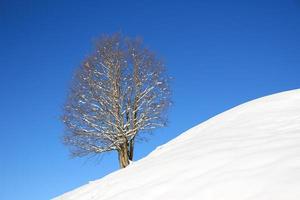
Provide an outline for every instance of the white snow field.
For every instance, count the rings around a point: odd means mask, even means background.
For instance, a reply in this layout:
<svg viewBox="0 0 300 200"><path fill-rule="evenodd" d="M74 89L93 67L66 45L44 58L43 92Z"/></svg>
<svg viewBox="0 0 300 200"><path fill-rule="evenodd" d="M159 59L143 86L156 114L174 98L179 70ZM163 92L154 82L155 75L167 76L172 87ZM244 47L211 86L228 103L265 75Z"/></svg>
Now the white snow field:
<svg viewBox="0 0 300 200"><path fill-rule="evenodd" d="M164 145L159 147L147 156L124 169L115 172L56 198L56 200L189 200L300 200L300 88L257 99L236 107L214 117L187 131Z"/></svg>

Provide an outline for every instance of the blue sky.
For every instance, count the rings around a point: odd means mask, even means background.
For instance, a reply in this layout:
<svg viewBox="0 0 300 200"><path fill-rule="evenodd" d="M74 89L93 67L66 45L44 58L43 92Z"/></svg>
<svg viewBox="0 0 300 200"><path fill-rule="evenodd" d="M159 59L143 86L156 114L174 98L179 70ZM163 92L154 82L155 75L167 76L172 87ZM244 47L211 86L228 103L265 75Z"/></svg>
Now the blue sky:
<svg viewBox="0 0 300 200"><path fill-rule="evenodd" d="M172 84L174 105L171 109L168 128L157 130L148 143L138 144L136 148L136 160L143 157L160 145L170 140L186 130L215 115L239 104L258 97L286 90L300 88L300 0L273 0L225 1L221 0L199 1L83 1L17 1L1 0L0 5L0 134L0 200L38 200L49 199L109 173L118 168L117 158L114 153L92 158L70 159L68 149L60 143L63 132L63 126L59 119L73 72L84 58L93 50L92 41L103 33L113 33L121 30L125 35L143 37L146 45L164 59L170 75L174 78Z"/></svg>

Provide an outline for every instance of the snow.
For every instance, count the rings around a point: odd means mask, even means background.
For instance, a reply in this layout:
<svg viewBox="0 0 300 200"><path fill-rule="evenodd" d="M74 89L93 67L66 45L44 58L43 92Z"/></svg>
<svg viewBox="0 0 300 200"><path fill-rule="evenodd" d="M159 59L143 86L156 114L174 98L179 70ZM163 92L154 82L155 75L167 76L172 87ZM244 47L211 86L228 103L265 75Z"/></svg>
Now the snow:
<svg viewBox="0 0 300 200"><path fill-rule="evenodd" d="M187 131L166 144L159 147L143 159L133 163L128 167L110 174L103 178L89 183L72 191L55 198L55 200L90 200L94 199L109 200L152 200L156 199L171 200L177 199L196 200L300 200L300 89L298 89L260 98L241 105L216 116Z"/></svg>

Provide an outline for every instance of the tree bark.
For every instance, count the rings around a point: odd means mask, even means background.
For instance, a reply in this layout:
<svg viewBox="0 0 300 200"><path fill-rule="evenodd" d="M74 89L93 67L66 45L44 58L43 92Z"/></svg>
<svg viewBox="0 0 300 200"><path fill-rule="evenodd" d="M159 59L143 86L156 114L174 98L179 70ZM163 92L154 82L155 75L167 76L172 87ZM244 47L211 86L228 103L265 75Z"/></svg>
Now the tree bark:
<svg viewBox="0 0 300 200"><path fill-rule="evenodd" d="M118 150L119 163L120 167L120 168L124 168L128 166L129 164L128 149L128 147L126 143L122 145L121 146L120 150Z"/></svg>
<svg viewBox="0 0 300 200"><path fill-rule="evenodd" d="M133 137L129 142L128 152L128 156L130 161L133 161L133 157L134 153L133 155L134 151L134 138L136 137Z"/></svg>

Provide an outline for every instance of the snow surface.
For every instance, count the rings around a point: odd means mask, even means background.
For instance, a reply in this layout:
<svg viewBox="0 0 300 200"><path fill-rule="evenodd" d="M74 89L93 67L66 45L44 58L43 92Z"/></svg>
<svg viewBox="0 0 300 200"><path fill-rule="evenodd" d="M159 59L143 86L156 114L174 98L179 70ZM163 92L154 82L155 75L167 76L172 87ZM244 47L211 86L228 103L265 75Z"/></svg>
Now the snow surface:
<svg viewBox="0 0 300 200"><path fill-rule="evenodd" d="M55 200L149 200L172 200L176 199L195 200L300 200L300 89L264 97L241 105L216 116L187 131L166 144L159 147L143 159L133 163L128 167L115 172L56 198Z"/></svg>

